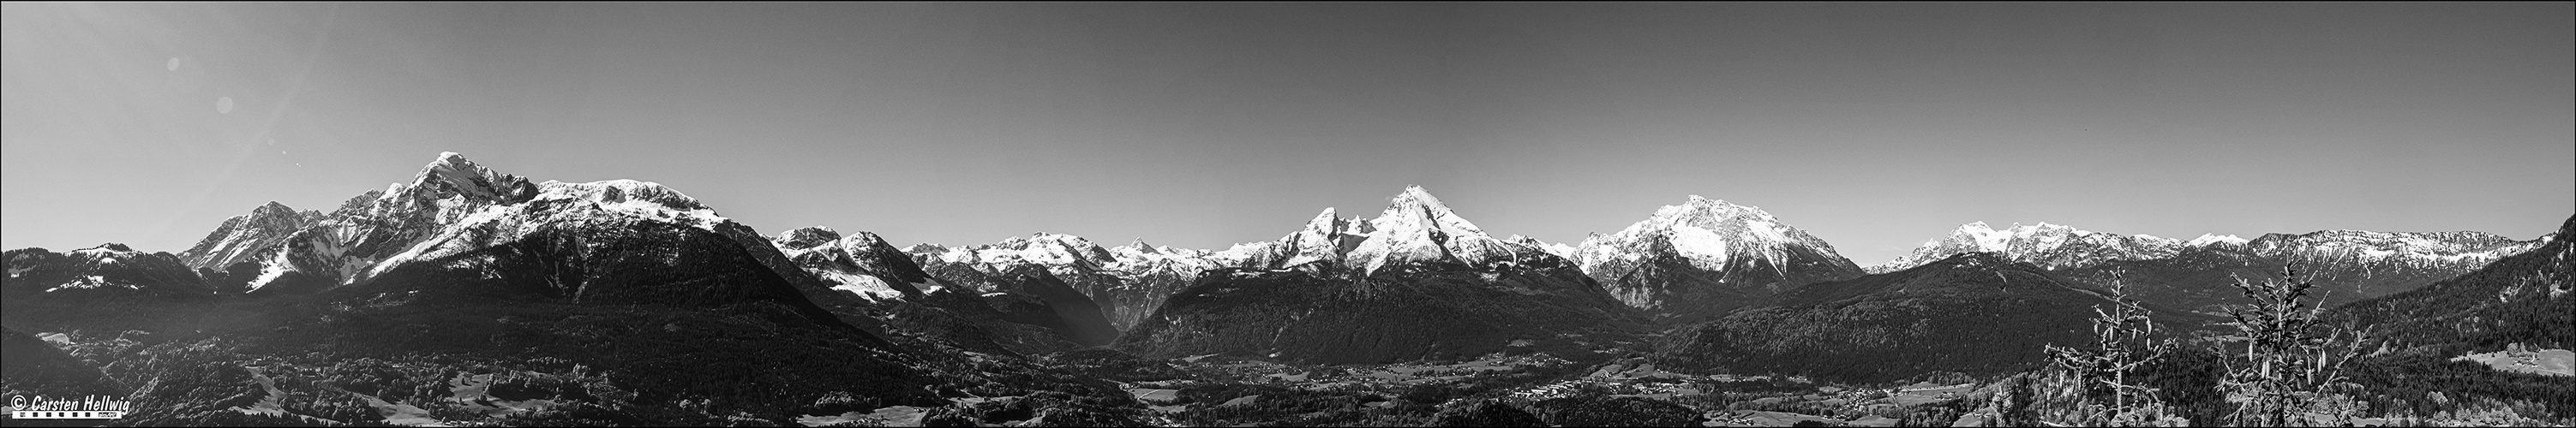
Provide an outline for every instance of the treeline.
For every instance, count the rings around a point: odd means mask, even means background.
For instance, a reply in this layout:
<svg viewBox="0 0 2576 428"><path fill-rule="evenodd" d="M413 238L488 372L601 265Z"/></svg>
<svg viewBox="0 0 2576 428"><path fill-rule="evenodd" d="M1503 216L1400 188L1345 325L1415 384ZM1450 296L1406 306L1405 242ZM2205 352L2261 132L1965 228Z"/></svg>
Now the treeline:
<svg viewBox="0 0 2576 428"><path fill-rule="evenodd" d="M1657 362L1680 368L1733 373L1799 373L1830 381L1854 383L1888 383L1926 372L1959 372L1987 378L2031 369L2044 362L2043 346L2052 343L2071 343L2086 339L2082 332L2061 327L2083 318L2082 307L2032 299L1971 300L1963 301L1935 298L1864 299L1806 307L1777 307L1741 312L1674 332L1663 340L1656 353Z"/></svg>
<svg viewBox="0 0 2576 428"><path fill-rule="evenodd" d="M2478 331L2464 339L2421 346L2384 339L2353 321L2371 318L2352 315L2329 316L2306 292L2313 286L2285 268L2283 280L2235 284L2254 303L2230 308L2234 333L2177 341L2160 341L2146 334L2152 323L2118 287L2110 290L2117 304L2094 318L2097 341L2090 347L2050 347L2051 367L2006 379L1993 402L2005 425L2158 426L2201 425L2264 426L2346 425L2377 417L2385 424L2566 424L2576 413L2576 385L2561 377L2497 371L2483 364L2451 359L2485 340L2545 338L2548 325ZM2530 315L2520 320L2483 320L2500 324L2529 323L2568 315L2516 310L2481 313ZM2482 309L2517 306L2508 291L2500 301L2491 293ZM2384 300L2363 315L2402 313ZM2457 288L2477 285L2472 277L2443 283ZM2398 301L2455 300L2416 296ZM2422 330L2402 330L2411 338L2421 338ZM2425 323L2399 324L2403 327L2422 327Z"/></svg>

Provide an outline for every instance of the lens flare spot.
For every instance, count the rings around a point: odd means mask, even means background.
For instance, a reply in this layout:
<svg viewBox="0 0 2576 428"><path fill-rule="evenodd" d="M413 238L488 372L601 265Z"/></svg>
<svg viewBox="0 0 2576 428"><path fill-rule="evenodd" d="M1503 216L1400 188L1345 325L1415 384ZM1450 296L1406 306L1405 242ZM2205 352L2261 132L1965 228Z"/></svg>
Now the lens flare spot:
<svg viewBox="0 0 2576 428"><path fill-rule="evenodd" d="M220 97L216 103L216 110L220 113L227 114L233 110L235 104L232 98L226 97Z"/></svg>
<svg viewBox="0 0 2576 428"><path fill-rule="evenodd" d="M170 71L176 71L180 66L180 59L175 57L167 59L166 65L166 69Z"/></svg>

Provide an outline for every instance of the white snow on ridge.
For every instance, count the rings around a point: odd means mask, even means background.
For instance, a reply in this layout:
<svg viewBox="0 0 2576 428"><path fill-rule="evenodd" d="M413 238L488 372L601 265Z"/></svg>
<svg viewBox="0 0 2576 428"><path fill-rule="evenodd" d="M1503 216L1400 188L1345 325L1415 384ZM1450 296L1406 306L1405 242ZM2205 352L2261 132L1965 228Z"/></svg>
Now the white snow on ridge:
<svg viewBox="0 0 2576 428"><path fill-rule="evenodd" d="M290 271L292 266L289 257L293 252L287 251L279 251L268 262L263 264L260 274L247 283L248 291L257 291L272 283L284 274Z"/></svg>
<svg viewBox="0 0 2576 428"><path fill-rule="evenodd" d="M943 251L938 253L936 257L940 261L948 263L977 263L981 261L977 253L973 248L963 247L957 248L948 248Z"/></svg>
<svg viewBox="0 0 2576 428"><path fill-rule="evenodd" d="M1661 207L1651 216L1610 235L1595 235L1585 239L1570 256L1588 274L1600 278L1617 278L1638 263L1653 256L1650 241L1660 240L1671 245L1671 250L1701 269L1723 271L1756 262L1767 263L1773 271L1785 275L1795 253L1835 254L1830 245L1790 226L1757 207L1740 205L1693 195L1684 204Z"/></svg>
<svg viewBox="0 0 2576 428"><path fill-rule="evenodd" d="M1028 263L1050 266L1070 266L1086 263L1100 263L1105 261L1085 256L1100 248L1088 240L1077 236L1040 232L1029 237L1012 237L994 245L972 250L976 260L999 264Z"/></svg>
<svg viewBox="0 0 2576 428"><path fill-rule="evenodd" d="M393 268L415 260L432 259L446 256L455 252L485 246L493 242L458 242L470 236L476 236L495 241L513 239L526 233L523 223L507 231L496 230L488 234L478 234L470 231L486 228L486 224L502 221L515 221L525 217L526 204L485 206L440 229L434 234L410 245L403 252L364 264L355 276L342 275L352 283L379 276ZM344 263L358 263L360 260L350 260ZM351 268L345 265L344 270Z"/></svg>
<svg viewBox="0 0 2576 428"><path fill-rule="evenodd" d="M1558 244L1554 247L1524 238L1496 239L1461 217L1419 186L1411 186L1396 196L1378 218L1338 218L1335 209L1326 208L1297 230L1275 240L1240 243L1215 251L1151 246L1140 241L1120 247L1101 247L1077 236L1048 234L1011 238L996 244L950 248L927 244L914 246L908 253L928 256L942 263L964 263L994 266L1016 263L1034 263L1054 269L1073 269L1086 262L1090 268L1133 276L1164 270L1190 277L1207 270L1226 267L1281 268L1318 263L1355 268L1369 272L1397 263L1450 262L1469 264L1507 263L1533 256L1571 253L1575 247Z"/></svg>
<svg viewBox="0 0 2576 428"><path fill-rule="evenodd" d="M1133 274L1143 274L1158 269L1166 269L1184 277L1195 278L1197 274L1205 270L1223 267L1211 251L1163 246L1148 246L1140 239L1131 245L1108 248L1113 260L1112 269Z"/></svg>
<svg viewBox="0 0 2576 428"><path fill-rule="evenodd" d="M112 284L99 275L86 275L77 278L73 281L58 285L48 289L44 292L50 292L67 289L94 289L108 286ZM134 289L140 289L136 286L131 284L123 284L121 288Z"/></svg>
<svg viewBox="0 0 2576 428"><path fill-rule="evenodd" d="M2194 247L2203 247L2213 245L2242 245L2248 243L2249 240L2233 235L2206 234L2188 241L2183 245Z"/></svg>
<svg viewBox="0 0 2576 428"><path fill-rule="evenodd" d="M1570 260L1575 259L1576 255L1580 250L1577 246L1560 243L1547 243L1534 238L1521 236L1516 234L1511 236L1507 241L1535 248L1552 255Z"/></svg>
<svg viewBox="0 0 2576 428"><path fill-rule="evenodd" d="M357 210L354 218L331 217L305 227L282 242L254 247L242 244L226 250L238 252L285 245L295 250L280 252L263 264L262 274L249 284L253 290L263 287L290 271L302 271L344 285L366 280L402 264L438 258L515 239L537 227L562 221L583 222L602 213L642 220L675 223L715 233L731 221L689 196L656 183L624 179L579 183L549 181L535 185L518 176L498 173L448 151L423 168L410 183L392 183L384 191L343 204L342 210ZM363 254L351 253L360 244L374 249ZM278 215L295 215L280 205ZM311 266L294 265L299 260Z"/></svg>
<svg viewBox="0 0 2576 428"><path fill-rule="evenodd" d="M2012 234L1994 230L1986 222L1978 221L1961 227L1958 232L1968 234L1979 251L2004 251L2012 237ZM2016 224L2014 229L2020 229L2020 225Z"/></svg>
<svg viewBox="0 0 2576 428"><path fill-rule="evenodd" d="M2463 237L2454 233L2400 233L2345 230L2330 230L2278 239L2251 240L2232 235L2207 234L2185 241L2146 235L2114 235L2090 232L2044 223L1995 231L1983 222L1973 222L1956 229L1947 237L1931 240L1899 259L1867 269L1878 274L1917 266L1965 252L1998 252L2010 259L2037 264L2050 269L2078 268L2109 261L2154 259L2177 256L2187 248L2221 248L2248 251L2267 257L2292 257L2319 262L2369 262L2404 259L2410 263L2456 265L2506 256L2538 246L2532 241L2501 243L2472 234Z"/></svg>
<svg viewBox="0 0 2576 428"><path fill-rule="evenodd" d="M607 211L623 213L644 218L675 221L709 231L716 231L716 227L731 220L719 215L695 199L656 183L624 179L582 183L566 183L551 181L541 184L536 201L553 201L578 200L590 202Z"/></svg>
<svg viewBox="0 0 2576 428"><path fill-rule="evenodd" d="M2011 228L1996 230L1982 220L1960 226L1946 237L1927 241L1911 252L1894 260L1866 269L1871 272L1890 272L1922 265L1954 255L1971 252L1989 252L2003 254L2010 259L2041 264L2049 268L2065 268L2103 260L2133 260L2172 256L2186 244L2181 241L2146 234L2126 235L2106 234L2043 222L2033 225L2014 224Z"/></svg>

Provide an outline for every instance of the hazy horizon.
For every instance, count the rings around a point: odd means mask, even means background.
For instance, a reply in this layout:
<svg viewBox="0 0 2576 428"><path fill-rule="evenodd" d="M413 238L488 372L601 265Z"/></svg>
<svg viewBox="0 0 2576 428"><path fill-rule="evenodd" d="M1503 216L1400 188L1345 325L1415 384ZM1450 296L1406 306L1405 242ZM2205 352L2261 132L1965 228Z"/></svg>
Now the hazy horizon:
<svg viewBox="0 0 2576 428"><path fill-rule="evenodd" d="M811 225L877 233L897 244L977 245L1038 232L1206 249L1279 238L1329 206L1344 216L1373 216L1406 185L1421 185L1489 233L1569 243L1619 230L1693 194L1759 208L1830 243L1861 266L1888 261L1967 222L2060 224L2099 232L2176 238L2353 229L2400 232L2479 231L2532 240L2576 213L2576 10L2568 3L2410 4L587 4L237 4L5 3L0 131L0 247L66 250L119 241L144 251L183 251L225 220L269 201L326 213L354 195L405 180L444 150L528 179L579 182L624 178L664 183L767 235Z"/></svg>

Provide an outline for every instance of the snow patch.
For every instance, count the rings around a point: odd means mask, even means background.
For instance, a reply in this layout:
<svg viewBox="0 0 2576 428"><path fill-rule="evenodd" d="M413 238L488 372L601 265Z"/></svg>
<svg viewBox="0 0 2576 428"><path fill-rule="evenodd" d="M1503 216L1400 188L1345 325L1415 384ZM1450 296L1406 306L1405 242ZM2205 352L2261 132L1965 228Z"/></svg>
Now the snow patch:
<svg viewBox="0 0 2576 428"><path fill-rule="evenodd" d="M272 283L284 274L291 270L288 256L291 251L278 251L269 262L264 263L260 274L250 281L247 285L249 291L256 291Z"/></svg>
<svg viewBox="0 0 2576 428"><path fill-rule="evenodd" d="M880 301L899 298L903 295L894 289L884 281L872 275L851 274L842 272L823 271L823 278L838 284L830 288L855 294L872 301Z"/></svg>
<svg viewBox="0 0 2576 428"><path fill-rule="evenodd" d="M73 281L50 288L44 291L49 292L67 289L94 289L104 287L111 284L102 277L98 275L85 275L77 278ZM135 288L127 284L126 288Z"/></svg>
<svg viewBox="0 0 2576 428"><path fill-rule="evenodd" d="M1682 225L1671 229L1670 241L1675 251L1696 262L1703 261L1711 264L1702 268L1721 268L1727 264L1729 259L1728 245L1725 238L1710 230L1694 226Z"/></svg>

